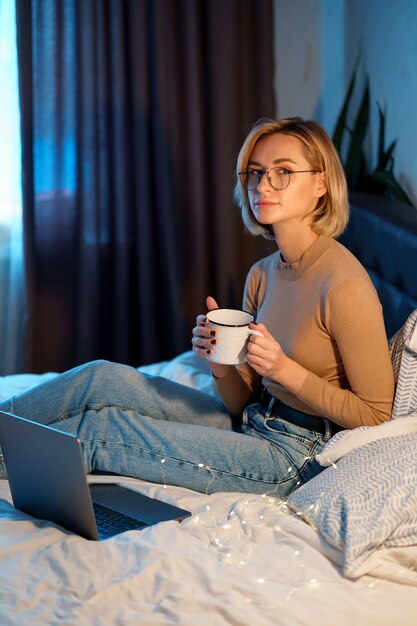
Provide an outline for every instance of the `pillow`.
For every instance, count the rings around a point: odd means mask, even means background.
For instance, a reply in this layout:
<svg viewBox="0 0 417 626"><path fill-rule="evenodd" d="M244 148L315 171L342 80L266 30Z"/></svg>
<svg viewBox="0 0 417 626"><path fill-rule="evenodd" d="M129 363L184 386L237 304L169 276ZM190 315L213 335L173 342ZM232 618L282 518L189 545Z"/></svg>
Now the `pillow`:
<svg viewBox="0 0 417 626"><path fill-rule="evenodd" d="M396 384L396 390L393 407L392 416L393 419L403 416L409 415L417 412L417 310L414 310L410 315L403 326L389 341L389 346Z"/></svg>
<svg viewBox="0 0 417 626"><path fill-rule="evenodd" d="M417 432L370 442L357 448L295 491L288 497L287 504L308 523L318 530L327 542L343 551L343 572L346 576L354 578L359 567L379 548L407 546L417 543Z"/></svg>
<svg viewBox="0 0 417 626"><path fill-rule="evenodd" d="M155 376L161 376L190 387L199 389L201 391L216 396L217 394L213 378L208 365L206 361L200 358L192 351L187 351L180 354L171 360L142 366L137 369L141 372Z"/></svg>
<svg viewBox="0 0 417 626"><path fill-rule="evenodd" d="M345 455L351 452L355 449L370 442L390 437L413 433L417 433L417 414L406 418L391 420L375 426L364 426L349 430L340 431L330 439L321 452L314 457L324 467L331 465Z"/></svg>

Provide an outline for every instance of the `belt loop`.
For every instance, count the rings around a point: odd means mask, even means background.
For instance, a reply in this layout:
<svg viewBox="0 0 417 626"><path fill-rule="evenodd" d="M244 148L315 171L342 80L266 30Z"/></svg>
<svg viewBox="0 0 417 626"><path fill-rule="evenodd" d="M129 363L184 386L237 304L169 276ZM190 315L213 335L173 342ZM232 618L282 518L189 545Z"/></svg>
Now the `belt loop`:
<svg viewBox="0 0 417 626"><path fill-rule="evenodd" d="M273 407L275 403L275 398L273 395L270 399L269 404L267 410L265 414L265 418L269 418L272 412Z"/></svg>
<svg viewBox="0 0 417 626"><path fill-rule="evenodd" d="M325 432L324 439L325 441L329 441L333 435L332 430L331 422L327 419L325 418L323 419L325 426Z"/></svg>

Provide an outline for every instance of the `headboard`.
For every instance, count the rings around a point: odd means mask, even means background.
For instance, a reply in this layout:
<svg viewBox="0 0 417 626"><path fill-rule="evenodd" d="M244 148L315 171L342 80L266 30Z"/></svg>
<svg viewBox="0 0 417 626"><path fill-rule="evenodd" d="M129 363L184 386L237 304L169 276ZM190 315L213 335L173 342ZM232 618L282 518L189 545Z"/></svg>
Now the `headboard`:
<svg viewBox="0 0 417 626"><path fill-rule="evenodd" d="M358 258L367 270L377 290L382 303L387 334L389 338L401 327L410 313L417 308L417 210L400 202L371 194L355 193L350 197L351 211L351 218L347 229L340 238L341 242Z"/></svg>

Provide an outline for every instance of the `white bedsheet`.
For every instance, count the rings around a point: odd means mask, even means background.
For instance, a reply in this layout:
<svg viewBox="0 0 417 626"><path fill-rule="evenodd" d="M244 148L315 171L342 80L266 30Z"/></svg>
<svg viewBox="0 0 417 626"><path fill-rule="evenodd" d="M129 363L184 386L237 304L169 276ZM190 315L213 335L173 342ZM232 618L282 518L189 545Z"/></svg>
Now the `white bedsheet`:
<svg viewBox="0 0 417 626"><path fill-rule="evenodd" d="M40 624L86 626L147 624L193 626L277 626L377 626L414 626L417 621L417 548L377 551L354 580L343 578L338 565L341 555L325 543L313 529L288 511L284 503L266 497L233 493L220 493L209 496L188 490L126 478L119 481L150 496L154 495L192 511L192 517L181 523L167 522L138 532L132 531L103 542L89 542L47 522L32 519L12 508L7 481L0 481L0 626ZM180 378L189 385L205 374L189 353L176 361L153 367L153 372L175 377L183 367ZM22 382L16 379L0 390L13 393ZM91 480L114 480L109 477L90 477ZM209 390L212 381L207 377L203 381ZM36 383L35 376L25 382Z"/></svg>
<svg viewBox="0 0 417 626"><path fill-rule="evenodd" d="M7 481L0 481L0 624L86 624L164 624L198 625L255 624L259 626L276 624L335 625L411 625L416 623L417 591L415 587L390 582L383 578L364 576L353 582L342 577L338 568L328 556L337 559L337 553L322 545L316 533L304 523L287 513L279 502L253 495L231 494L202 495L183 489L157 486L130 479L121 482L150 495L156 495L192 510L194 516L180 524L169 522L138 532L130 532L104 542L89 542L66 532L49 523L37 521L13 509L9 502ZM377 574L385 567L382 557L374 566ZM401 570L396 560L393 569Z"/></svg>

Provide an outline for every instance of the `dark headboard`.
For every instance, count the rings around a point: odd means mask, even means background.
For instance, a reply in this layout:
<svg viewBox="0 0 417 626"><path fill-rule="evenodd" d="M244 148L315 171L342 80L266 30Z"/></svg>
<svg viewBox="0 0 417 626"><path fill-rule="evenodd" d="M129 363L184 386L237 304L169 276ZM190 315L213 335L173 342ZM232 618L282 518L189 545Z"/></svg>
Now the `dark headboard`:
<svg viewBox="0 0 417 626"><path fill-rule="evenodd" d="M351 218L346 232L340 237L340 241L358 258L368 271L377 290L383 307L385 323L388 337L392 336L402 325L410 313L417 308L417 210L402 203L371 194L357 193L351 195Z"/></svg>

